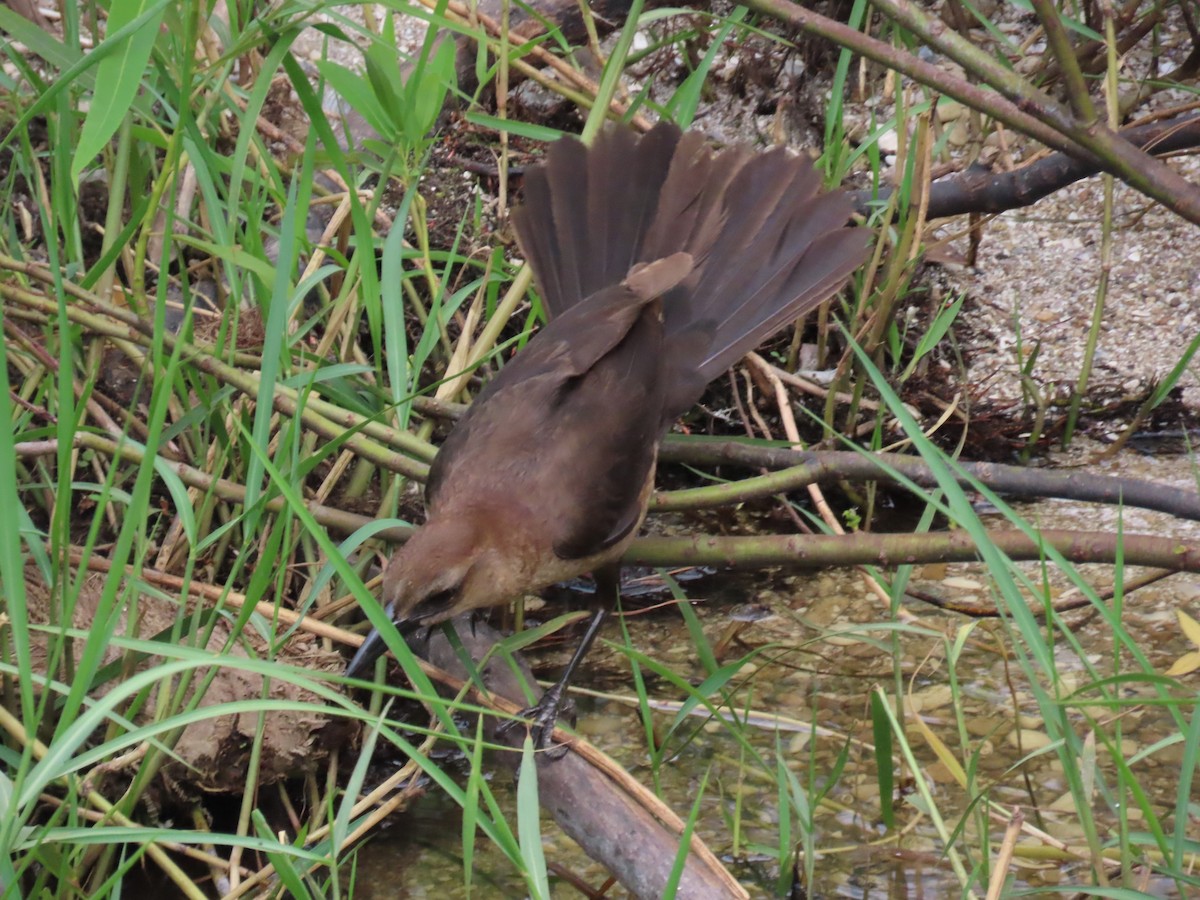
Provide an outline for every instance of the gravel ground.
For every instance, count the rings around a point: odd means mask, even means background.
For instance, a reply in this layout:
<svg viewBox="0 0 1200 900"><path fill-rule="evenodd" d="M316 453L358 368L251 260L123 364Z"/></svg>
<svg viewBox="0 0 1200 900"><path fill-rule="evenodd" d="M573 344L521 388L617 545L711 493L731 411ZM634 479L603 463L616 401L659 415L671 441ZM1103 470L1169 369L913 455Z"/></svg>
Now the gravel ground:
<svg viewBox="0 0 1200 900"><path fill-rule="evenodd" d="M1026 209L1005 213L988 224L975 267L946 273L952 288L967 292L970 299L964 313L976 333L968 348L968 383L988 384L988 397L1006 401L1020 396L1018 340L1025 354L1038 345L1039 355L1032 373L1036 383L1051 386L1051 395L1065 395L1078 379L1101 271L1103 191L1100 177L1076 183ZM1169 373L1200 331L1200 229L1118 183L1115 192L1112 267L1092 381L1097 387L1135 396ZM1191 371L1183 379L1185 403L1193 409L1200 405L1200 383ZM1178 160L1180 172L1193 181L1200 180L1200 159ZM948 228L964 227L957 219Z"/></svg>

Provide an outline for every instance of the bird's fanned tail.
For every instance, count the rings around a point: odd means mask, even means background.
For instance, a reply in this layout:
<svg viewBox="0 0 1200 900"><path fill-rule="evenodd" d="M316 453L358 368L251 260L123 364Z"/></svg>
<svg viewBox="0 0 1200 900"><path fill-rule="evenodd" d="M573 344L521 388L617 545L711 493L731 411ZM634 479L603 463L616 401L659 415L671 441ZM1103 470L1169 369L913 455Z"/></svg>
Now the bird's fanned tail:
<svg viewBox="0 0 1200 900"><path fill-rule="evenodd" d="M688 252L697 263L690 277L663 296L668 397L663 420L673 419L697 402L707 383L775 332L828 298L866 258L869 232L847 227L853 208L843 192L820 193L820 176L808 160L777 149L758 154L741 145L713 152L701 136L664 122L639 138L625 128L608 128L589 149L571 138L552 145L545 166L532 169L526 179L524 206L513 215L520 244L538 279L549 314L555 317L598 290L621 281L634 264L652 262L678 252Z"/></svg>

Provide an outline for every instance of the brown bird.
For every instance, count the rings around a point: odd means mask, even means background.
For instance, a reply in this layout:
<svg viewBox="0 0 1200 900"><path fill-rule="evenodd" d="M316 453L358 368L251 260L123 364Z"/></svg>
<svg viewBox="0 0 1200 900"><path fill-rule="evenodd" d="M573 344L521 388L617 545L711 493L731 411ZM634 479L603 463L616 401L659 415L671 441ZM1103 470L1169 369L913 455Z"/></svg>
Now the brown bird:
<svg viewBox="0 0 1200 900"><path fill-rule="evenodd" d="M589 571L597 577L597 601L583 640L560 680L530 712L542 747L549 739L567 683L617 597L619 560L639 530L652 488L659 440L677 418L699 400L707 384L749 351L836 292L865 258L869 232L847 227L852 205L842 192L821 193L820 177L808 161L776 148L761 154L740 146L713 153L702 136L662 123L640 138L622 127L605 130L590 148L571 138L559 140L525 177L524 204L512 214L520 246L535 274L549 323L484 388L445 441L430 470L426 491L427 522L390 558L381 590L388 614L397 625L432 624L470 610L496 605ZM373 631L346 670L359 675L386 647Z"/></svg>

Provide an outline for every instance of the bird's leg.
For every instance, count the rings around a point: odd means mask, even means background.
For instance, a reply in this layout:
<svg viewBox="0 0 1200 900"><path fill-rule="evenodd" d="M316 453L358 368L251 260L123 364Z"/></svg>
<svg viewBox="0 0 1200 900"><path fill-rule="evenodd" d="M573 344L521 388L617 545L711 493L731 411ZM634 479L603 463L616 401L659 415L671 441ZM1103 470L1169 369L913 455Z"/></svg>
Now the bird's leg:
<svg viewBox="0 0 1200 900"><path fill-rule="evenodd" d="M610 611L615 608L620 589L619 568L618 564L608 564L595 571L596 590L593 596L591 615L584 634L572 657L557 682L546 691L535 705L523 711L522 714L532 725L534 747L547 751L556 759L566 752L566 746L550 750L552 735L572 677L591 647ZM502 730L507 730L517 722L502 725Z"/></svg>

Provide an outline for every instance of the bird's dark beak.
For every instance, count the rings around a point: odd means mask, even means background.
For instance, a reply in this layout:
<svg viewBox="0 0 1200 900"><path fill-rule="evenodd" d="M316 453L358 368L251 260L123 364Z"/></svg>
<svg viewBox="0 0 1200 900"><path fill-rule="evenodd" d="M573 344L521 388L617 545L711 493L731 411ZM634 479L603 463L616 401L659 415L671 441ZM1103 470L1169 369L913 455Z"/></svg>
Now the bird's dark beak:
<svg viewBox="0 0 1200 900"><path fill-rule="evenodd" d="M449 596L444 593L439 593L397 619L394 605L389 605L385 610L394 627L411 648L413 636L419 634L421 629L446 619L448 615ZM369 677L371 667L378 658L387 651L388 647L383 637L378 630L373 628L369 633L348 665L344 673L347 677L360 678Z"/></svg>
<svg viewBox="0 0 1200 900"><path fill-rule="evenodd" d="M388 647L382 634L373 627L345 670L346 677L362 678L370 676L370 670L376 660L387 651ZM396 619L396 610L394 604L390 604L384 609L393 626L403 639L407 640L409 636L420 624L419 616L405 615L401 619Z"/></svg>
<svg viewBox="0 0 1200 900"><path fill-rule="evenodd" d="M372 629L346 668L345 675L352 678L361 678L369 674L369 670L374 663L387 649L386 641L376 629Z"/></svg>

